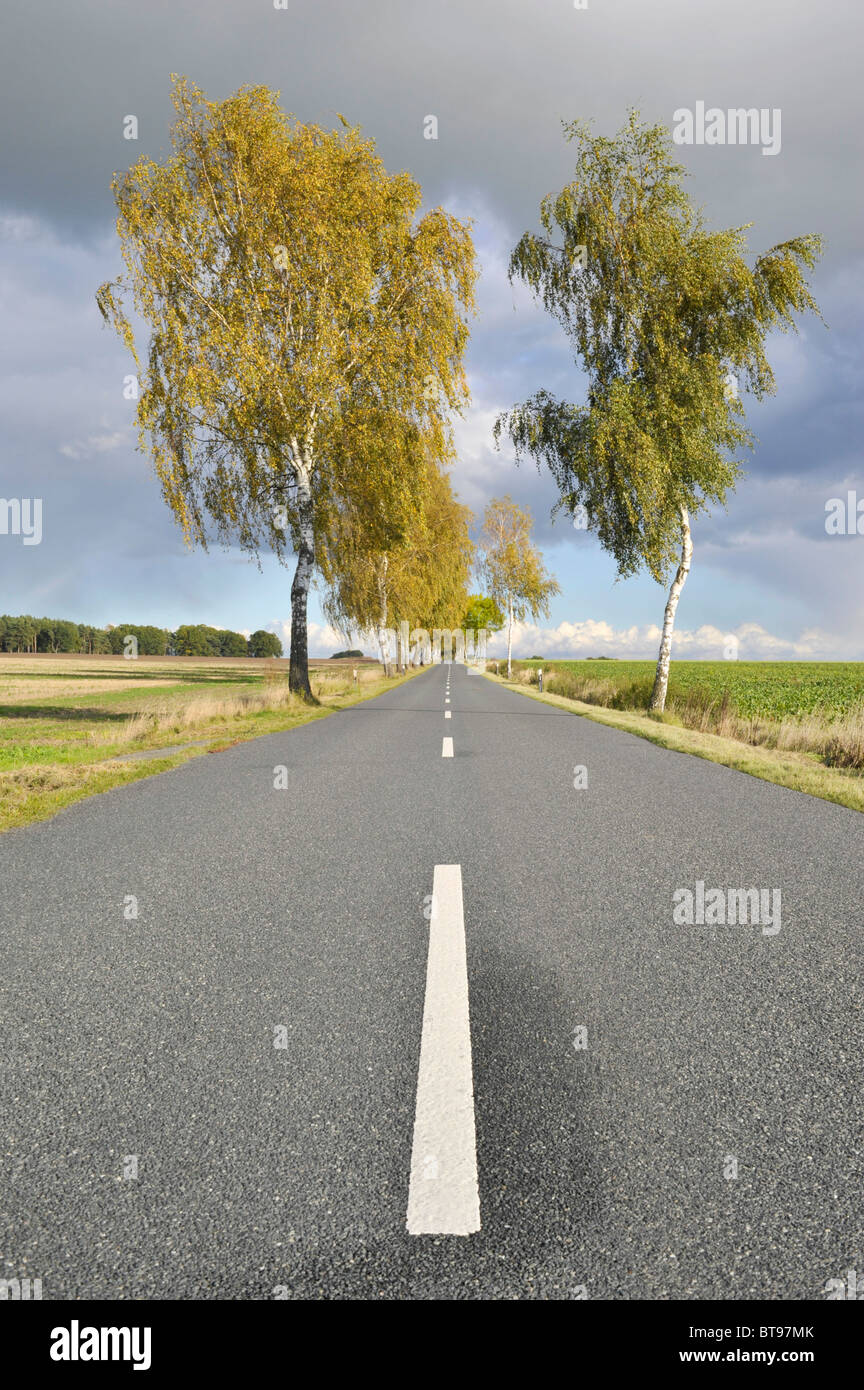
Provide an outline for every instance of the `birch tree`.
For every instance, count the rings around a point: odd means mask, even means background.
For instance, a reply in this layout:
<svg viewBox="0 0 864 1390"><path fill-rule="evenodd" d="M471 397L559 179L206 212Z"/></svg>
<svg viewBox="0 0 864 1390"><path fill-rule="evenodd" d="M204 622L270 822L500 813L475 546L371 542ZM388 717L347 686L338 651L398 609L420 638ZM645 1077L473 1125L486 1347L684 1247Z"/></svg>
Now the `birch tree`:
<svg viewBox="0 0 864 1390"><path fill-rule="evenodd" d="M281 111L277 94L262 86L245 87L224 102L211 102L185 78L174 81L173 153L162 164L143 158L113 180L125 276L102 286L96 299L136 357L140 386L137 416L142 450L151 456L164 492L189 544L237 544L255 557L271 551L284 563L297 556L291 592L290 687L308 698L307 611L309 588L329 519L355 486L379 492L410 490L411 451L400 447L381 453L375 473L362 472L355 460L369 456L363 442L407 421L423 433L426 451L444 458L449 447L450 415L468 400L463 365L475 274L470 228L436 207L417 220L422 190L408 174L388 175L370 140L344 121L336 132L296 122ZM129 304L151 328L147 354L137 355Z"/></svg>
<svg viewBox="0 0 864 1390"><path fill-rule="evenodd" d="M490 596L501 606L507 626L507 677L512 676L512 642L514 621L523 621L529 615L535 619L542 614L548 615L550 597L561 591L557 581L547 573L540 552L531 541L532 520L530 514L506 497L491 500L486 509L481 533L482 567Z"/></svg>
<svg viewBox="0 0 864 1390"><path fill-rule="evenodd" d="M525 233L512 253L509 276L523 280L564 328L587 381L586 404L569 404L543 390L497 419L495 435L509 434L519 458L528 455L548 466L559 488L559 507L581 517L615 559L620 577L644 567L661 584L675 570L668 596L650 710L664 710L676 610L692 561L691 518L713 503L723 505L741 474L739 452L755 442L746 426L739 384L759 399L776 388L763 344L769 331L795 329L795 315L818 310L804 275L821 253L821 238L810 234L777 244L747 264L745 234L750 225L711 232L683 189L684 168L673 161L671 137L663 126L646 127L635 112L614 138L596 137L580 122L565 125L565 136L576 145L575 177L560 193L544 198L540 211L541 233Z"/></svg>

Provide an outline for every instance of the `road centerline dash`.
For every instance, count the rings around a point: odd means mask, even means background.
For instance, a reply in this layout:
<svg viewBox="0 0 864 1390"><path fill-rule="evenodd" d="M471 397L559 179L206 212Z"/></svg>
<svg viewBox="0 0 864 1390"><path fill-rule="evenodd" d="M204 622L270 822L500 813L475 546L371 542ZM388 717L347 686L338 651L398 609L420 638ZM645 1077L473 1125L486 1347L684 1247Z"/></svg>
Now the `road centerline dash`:
<svg viewBox="0 0 864 1390"><path fill-rule="evenodd" d="M468 1235L480 1230L480 1221L468 987L461 865L435 865L425 996L407 1214L407 1230L412 1235L435 1234Z"/></svg>

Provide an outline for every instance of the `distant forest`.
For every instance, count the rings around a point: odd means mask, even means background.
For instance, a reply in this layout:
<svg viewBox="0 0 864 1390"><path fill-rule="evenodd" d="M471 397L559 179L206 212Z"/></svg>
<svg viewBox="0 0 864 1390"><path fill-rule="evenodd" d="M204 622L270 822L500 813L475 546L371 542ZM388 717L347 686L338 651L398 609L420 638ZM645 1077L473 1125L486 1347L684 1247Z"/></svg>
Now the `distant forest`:
<svg viewBox="0 0 864 1390"><path fill-rule="evenodd" d="M125 639L130 636L136 638L138 655L153 655L255 657L282 657L282 643L275 634L262 630L254 631L248 639L241 633L200 624L182 625L174 632L148 625L124 624L99 628L62 619L0 615L0 651L23 653L77 653L98 655L121 654L130 649Z"/></svg>

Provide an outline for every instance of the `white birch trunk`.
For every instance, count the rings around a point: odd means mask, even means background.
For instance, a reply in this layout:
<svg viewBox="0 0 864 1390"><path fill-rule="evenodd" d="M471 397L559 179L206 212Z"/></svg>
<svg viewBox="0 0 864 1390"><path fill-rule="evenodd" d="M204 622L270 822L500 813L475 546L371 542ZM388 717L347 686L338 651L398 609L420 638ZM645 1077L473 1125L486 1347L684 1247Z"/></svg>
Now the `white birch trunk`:
<svg viewBox="0 0 864 1390"><path fill-rule="evenodd" d="M676 612L682 589L689 573L693 550L688 513L686 507L680 506L682 538L681 558L668 596L664 617L664 621L653 690L649 704L649 711L659 713L664 712L668 686L672 641Z"/></svg>
<svg viewBox="0 0 864 1390"><path fill-rule="evenodd" d="M388 556L383 554L378 572L377 579L379 602L379 643L380 657L386 678L390 676L389 663L389 646L387 632L388 604L387 599L387 582Z"/></svg>
<svg viewBox="0 0 864 1390"><path fill-rule="evenodd" d="M512 641L513 611L512 598L508 593L508 642L507 671L508 679L512 678Z"/></svg>

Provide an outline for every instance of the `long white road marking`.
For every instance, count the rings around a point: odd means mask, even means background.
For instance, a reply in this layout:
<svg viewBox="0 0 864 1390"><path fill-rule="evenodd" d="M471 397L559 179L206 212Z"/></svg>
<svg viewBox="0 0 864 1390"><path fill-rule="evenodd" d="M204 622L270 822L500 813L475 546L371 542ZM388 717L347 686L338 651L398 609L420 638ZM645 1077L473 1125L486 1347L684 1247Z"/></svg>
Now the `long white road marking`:
<svg viewBox="0 0 864 1390"><path fill-rule="evenodd" d="M468 1235L480 1229L467 967L463 907L461 865L435 865L426 984L406 1228L413 1235L434 1234Z"/></svg>
<svg viewBox="0 0 864 1390"><path fill-rule="evenodd" d="M452 717L451 712L452 711L446 710L444 714L445 719L449 719Z"/></svg>
<svg viewBox="0 0 864 1390"><path fill-rule="evenodd" d="M442 744L442 758L454 758L453 737L444 737Z"/></svg>

